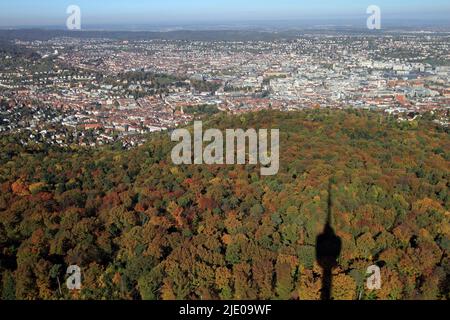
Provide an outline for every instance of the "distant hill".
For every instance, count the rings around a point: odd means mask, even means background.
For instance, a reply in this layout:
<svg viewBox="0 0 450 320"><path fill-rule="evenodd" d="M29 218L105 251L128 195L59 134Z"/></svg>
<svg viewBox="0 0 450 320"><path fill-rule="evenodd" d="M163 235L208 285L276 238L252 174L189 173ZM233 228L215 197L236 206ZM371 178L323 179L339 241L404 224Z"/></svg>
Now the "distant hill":
<svg viewBox="0 0 450 320"><path fill-rule="evenodd" d="M106 38L122 40L150 40L154 39L177 40L218 41L216 40L229 41L235 41L264 40L268 41L278 39L285 37L290 38L294 37L296 33L291 32L279 33L256 31L235 31L231 30L215 31L191 31L187 30L162 32L138 31L79 31L57 30L27 29L19 29L15 30L0 30L0 39L4 39L8 40L15 39L26 41L40 40L43 41L58 37L69 37L86 39L101 38Z"/></svg>
<svg viewBox="0 0 450 320"><path fill-rule="evenodd" d="M1 40L0 38L0 54L4 54L14 56L19 56L27 58L33 58L35 59L40 57L39 54L35 53L33 50L21 47L14 44L7 40Z"/></svg>
<svg viewBox="0 0 450 320"><path fill-rule="evenodd" d="M284 39L291 40L306 34L315 34L319 35L324 34L328 35L332 34L341 35L374 35L374 33L362 27L358 28L348 27L319 27L314 29L311 28L299 30L298 29L275 31L249 30L189 30L167 31L97 31L90 30L72 31L61 29L16 29L0 30L0 40L11 40L16 39L24 41L30 41L37 40L44 41L59 37L67 37L85 39L106 38L120 40L154 40L158 39L165 40L215 41L270 41ZM384 34L383 30L376 31L375 35Z"/></svg>

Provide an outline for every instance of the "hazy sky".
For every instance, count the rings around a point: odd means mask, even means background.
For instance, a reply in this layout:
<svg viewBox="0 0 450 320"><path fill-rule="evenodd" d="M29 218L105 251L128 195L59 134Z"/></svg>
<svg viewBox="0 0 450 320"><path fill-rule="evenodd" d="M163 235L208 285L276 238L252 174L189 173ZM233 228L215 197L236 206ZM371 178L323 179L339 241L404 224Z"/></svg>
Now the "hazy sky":
<svg viewBox="0 0 450 320"><path fill-rule="evenodd" d="M64 25L67 17L66 11L67 5L75 4L81 8L83 25L96 24L148 24L194 22L221 22L270 20L329 19L357 19L367 17L366 8L373 3L381 8L384 17L388 19L450 19L450 0L125 0L16 0L0 0L0 26L35 26Z"/></svg>

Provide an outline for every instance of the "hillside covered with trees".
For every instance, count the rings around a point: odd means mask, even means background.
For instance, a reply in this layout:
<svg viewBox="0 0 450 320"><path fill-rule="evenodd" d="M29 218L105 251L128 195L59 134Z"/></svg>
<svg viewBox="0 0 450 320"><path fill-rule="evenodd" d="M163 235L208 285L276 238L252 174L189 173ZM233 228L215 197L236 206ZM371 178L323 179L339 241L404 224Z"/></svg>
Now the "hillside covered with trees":
<svg viewBox="0 0 450 320"><path fill-rule="evenodd" d="M448 299L450 290L450 266L448 254L450 249L450 133L428 121L400 123L379 113L351 111L314 110L288 113L268 111L237 116L213 115L205 127L224 128L280 128L280 172L276 176L262 177L257 166L196 165L174 166L169 156L173 145L167 133L152 135L144 146L130 150L121 150L118 146L95 149L68 148L64 149L42 145L21 145L19 136L0 136L0 298L5 299L320 299L322 269L316 263L315 244L317 235L323 230L326 218L329 180L331 188L333 227L342 242L342 250L333 277L332 298L337 299ZM366 269L375 263L382 268L382 289L370 292L365 286ZM82 291L69 291L65 285L67 267L74 263L82 269Z"/></svg>

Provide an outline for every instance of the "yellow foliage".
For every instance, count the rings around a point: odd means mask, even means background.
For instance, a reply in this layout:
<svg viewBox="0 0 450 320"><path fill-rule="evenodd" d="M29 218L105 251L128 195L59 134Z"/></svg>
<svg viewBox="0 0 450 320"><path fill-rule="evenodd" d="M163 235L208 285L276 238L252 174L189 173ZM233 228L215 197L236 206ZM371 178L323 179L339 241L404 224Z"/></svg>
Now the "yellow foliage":
<svg viewBox="0 0 450 320"><path fill-rule="evenodd" d="M344 274L339 274L333 277L332 295L332 299L337 300L354 300L356 297L356 283L352 277Z"/></svg>

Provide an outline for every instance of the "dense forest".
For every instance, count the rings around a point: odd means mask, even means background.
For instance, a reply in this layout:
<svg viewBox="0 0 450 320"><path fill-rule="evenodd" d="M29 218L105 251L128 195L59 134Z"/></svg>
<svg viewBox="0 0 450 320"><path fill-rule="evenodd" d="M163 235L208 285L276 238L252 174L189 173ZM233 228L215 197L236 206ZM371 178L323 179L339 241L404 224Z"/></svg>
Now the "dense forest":
<svg viewBox="0 0 450 320"><path fill-rule="evenodd" d="M327 213L328 197L332 198L332 226L342 241L342 250L333 273L332 299L448 299L450 294L450 267L448 254L450 249L450 139L448 131L426 120L399 123L394 119L375 112L314 110L298 112L267 111L236 116L217 114L212 116L205 127L224 128L279 128L281 157L279 175L262 177L257 166L196 165L174 166L169 158L173 144L168 133L152 134L145 145L131 150L121 150L117 146L98 149L69 148L61 149L40 144L21 146L19 136L3 136L0 140L0 294L2 299L320 299L322 271L316 261L315 244L317 235L323 230ZM82 269L82 290L70 292L65 285L67 266L77 264ZM366 270L373 263L381 267L382 289L371 291L365 287Z"/></svg>

